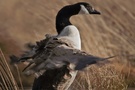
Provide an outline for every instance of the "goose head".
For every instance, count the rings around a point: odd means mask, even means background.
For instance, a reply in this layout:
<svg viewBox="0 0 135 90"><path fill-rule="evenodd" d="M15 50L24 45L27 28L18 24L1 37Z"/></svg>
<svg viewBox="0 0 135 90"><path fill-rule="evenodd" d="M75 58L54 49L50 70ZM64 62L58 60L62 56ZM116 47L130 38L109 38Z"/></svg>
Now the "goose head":
<svg viewBox="0 0 135 90"><path fill-rule="evenodd" d="M76 4L77 5L81 8L80 9L78 14L100 14L100 12L95 9L88 3L84 2L81 2Z"/></svg>
<svg viewBox="0 0 135 90"><path fill-rule="evenodd" d="M59 11L56 17L56 28L59 35L65 27L69 25L72 25L69 20L71 16L81 14L98 14L99 16L100 12L93 8L89 3L84 2L80 2L75 4L65 6Z"/></svg>

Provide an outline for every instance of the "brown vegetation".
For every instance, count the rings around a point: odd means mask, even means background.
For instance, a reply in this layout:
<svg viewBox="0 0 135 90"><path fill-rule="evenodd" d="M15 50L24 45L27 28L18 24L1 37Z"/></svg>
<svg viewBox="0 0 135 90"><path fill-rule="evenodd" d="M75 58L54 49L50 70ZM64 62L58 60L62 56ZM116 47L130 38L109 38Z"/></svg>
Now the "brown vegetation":
<svg viewBox="0 0 135 90"><path fill-rule="evenodd" d="M15 80L9 67L6 60L4 55L1 49L0 50L0 90L10 90L8 89L13 90L18 90L18 86Z"/></svg>

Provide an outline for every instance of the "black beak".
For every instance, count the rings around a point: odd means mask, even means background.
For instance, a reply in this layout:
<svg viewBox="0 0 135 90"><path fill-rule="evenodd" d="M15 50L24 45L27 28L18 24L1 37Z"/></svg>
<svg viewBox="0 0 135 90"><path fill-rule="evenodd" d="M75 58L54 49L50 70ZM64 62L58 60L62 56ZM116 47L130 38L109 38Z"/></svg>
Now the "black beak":
<svg viewBox="0 0 135 90"><path fill-rule="evenodd" d="M91 14L102 14L100 12L94 9L94 10L89 13Z"/></svg>

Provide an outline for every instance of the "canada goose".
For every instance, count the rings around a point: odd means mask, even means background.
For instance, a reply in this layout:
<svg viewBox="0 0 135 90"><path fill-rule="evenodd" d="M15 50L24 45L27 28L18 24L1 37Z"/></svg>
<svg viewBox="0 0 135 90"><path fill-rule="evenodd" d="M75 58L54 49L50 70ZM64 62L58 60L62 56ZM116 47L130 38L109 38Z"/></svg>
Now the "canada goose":
<svg viewBox="0 0 135 90"><path fill-rule="evenodd" d="M20 58L20 61L23 61L30 62L30 63L24 70L26 74L31 74L36 73L34 74L39 75L40 71L44 71L43 75L39 76L37 80L36 78L35 81L33 85L33 90L39 90L43 89L48 90L53 90L57 89L61 87L62 89L60 90L67 90L72 83L77 73L77 70L81 70L87 66L88 65L97 63L98 61L102 61L113 57L103 58L101 58L93 56L81 50L81 43L79 31L75 26L71 24L69 20L71 16L79 14L99 14L101 13L96 10L89 4L85 2L80 2L72 5L68 5L62 8L58 13L56 17L56 29L58 33L58 35L56 36L46 36L46 39L39 42L37 42L37 44L31 52L29 53ZM68 76L66 77L71 77L67 79L67 80L63 77L66 75ZM45 79L44 82L45 83L43 83L40 81L44 79ZM62 79L66 80L65 81L65 82L62 83ZM44 85L40 85L42 84L46 84ZM32 55L31 53L32 51Z"/></svg>

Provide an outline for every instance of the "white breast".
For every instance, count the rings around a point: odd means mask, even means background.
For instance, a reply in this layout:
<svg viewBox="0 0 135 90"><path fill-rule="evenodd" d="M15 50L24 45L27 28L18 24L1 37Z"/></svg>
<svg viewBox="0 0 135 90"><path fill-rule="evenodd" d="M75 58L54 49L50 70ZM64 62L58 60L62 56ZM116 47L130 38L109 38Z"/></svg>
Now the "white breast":
<svg viewBox="0 0 135 90"><path fill-rule="evenodd" d="M74 48L79 49L81 49L81 43L79 30L74 26L73 25L69 25L68 27L67 25L57 37L60 38L64 38L68 39L72 41L74 45Z"/></svg>

